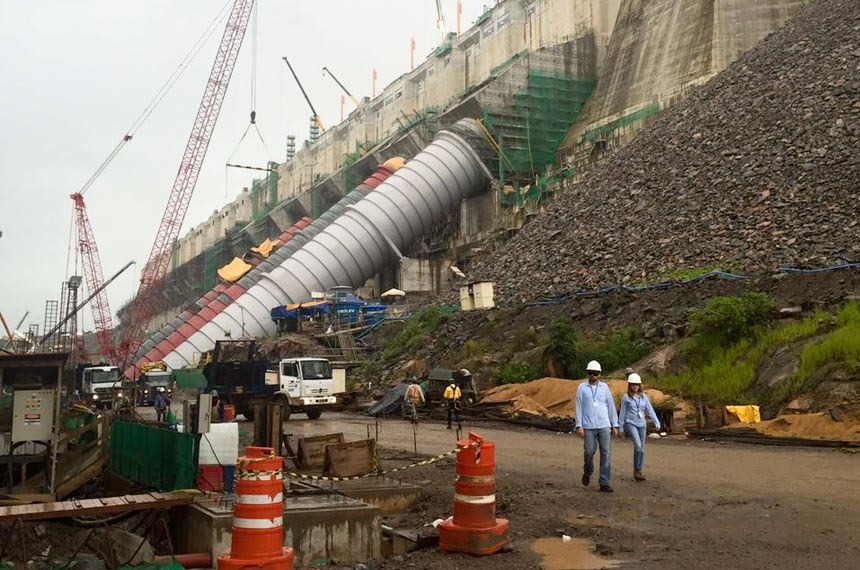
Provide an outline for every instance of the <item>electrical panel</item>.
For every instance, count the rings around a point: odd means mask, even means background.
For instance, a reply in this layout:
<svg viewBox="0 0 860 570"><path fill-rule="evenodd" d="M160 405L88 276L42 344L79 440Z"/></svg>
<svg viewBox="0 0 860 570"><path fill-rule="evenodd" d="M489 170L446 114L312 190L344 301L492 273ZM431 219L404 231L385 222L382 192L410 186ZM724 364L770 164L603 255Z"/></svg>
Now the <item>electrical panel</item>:
<svg viewBox="0 0 860 570"><path fill-rule="evenodd" d="M13 398L12 442L31 441L50 441L53 437L53 426L56 395L56 390L15 390Z"/></svg>

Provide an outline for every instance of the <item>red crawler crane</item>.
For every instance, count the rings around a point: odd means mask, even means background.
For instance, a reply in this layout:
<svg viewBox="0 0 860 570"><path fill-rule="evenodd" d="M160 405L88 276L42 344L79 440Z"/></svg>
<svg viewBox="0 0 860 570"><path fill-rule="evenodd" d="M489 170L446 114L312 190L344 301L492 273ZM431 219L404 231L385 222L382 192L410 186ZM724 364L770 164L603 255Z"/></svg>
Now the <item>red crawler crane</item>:
<svg viewBox="0 0 860 570"><path fill-rule="evenodd" d="M97 292L92 302L93 318L98 342L102 356L112 361L114 357L115 350L111 337L113 326L106 289L102 288L104 281L101 263L95 238L88 217L85 204L81 193L75 193L70 196L74 203L78 246L81 255L87 287L90 292Z"/></svg>
<svg viewBox="0 0 860 570"><path fill-rule="evenodd" d="M118 351L118 360L124 368L133 356L142 340L145 326L155 313L157 300L168 268L169 261L195 187L247 28L255 0L235 0L223 34L197 114L148 260L143 269L138 292L130 307L128 323L124 325Z"/></svg>

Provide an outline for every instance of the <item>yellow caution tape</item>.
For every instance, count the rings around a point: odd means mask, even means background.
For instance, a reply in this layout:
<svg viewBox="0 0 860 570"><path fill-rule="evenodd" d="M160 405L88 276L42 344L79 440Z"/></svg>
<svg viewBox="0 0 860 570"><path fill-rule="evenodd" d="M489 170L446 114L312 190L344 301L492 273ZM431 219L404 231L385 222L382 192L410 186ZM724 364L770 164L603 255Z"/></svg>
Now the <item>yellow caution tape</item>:
<svg viewBox="0 0 860 570"><path fill-rule="evenodd" d="M383 471L376 471L362 475L346 477L335 477L303 474L281 470L266 471L244 470L238 463L235 473L235 480L241 480L254 479L260 476L282 475L294 479L339 482L374 477L390 474L421 466L429 465L456 454L475 445L480 451L480 443L477 442L469 446L461 449L457 449L405 466Z"/></svg>

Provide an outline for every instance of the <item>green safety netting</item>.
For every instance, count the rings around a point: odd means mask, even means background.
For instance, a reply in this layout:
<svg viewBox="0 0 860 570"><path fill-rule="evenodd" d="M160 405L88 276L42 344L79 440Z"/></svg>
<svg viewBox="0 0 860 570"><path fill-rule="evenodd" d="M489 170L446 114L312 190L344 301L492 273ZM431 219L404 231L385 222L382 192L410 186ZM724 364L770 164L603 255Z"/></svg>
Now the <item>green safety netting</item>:
<svg viewBox="0 0 860 570"><path fill-rule="evenodd" d="M210 291L217 283L216 251L214 246L204 249L204 256L203 280L202 289L205 291Z"/></svg>
<svg viewBox="0 0 860 570"><path fill-rule="evenodd" d="M163 491L194 488L193 437L189 434L181 433L162 427L132 422L116 421L111 425L109 470L127 479Z"/></svg>
<svg viewBox="0 0 860 570"><path fill-rule="evenodd" d="M594 78L534 71L530 71L527 80L527 87L515 94L513 106L506 108L484 108L484 124L491 130L501 149L501 167L515 180L534 180L534 175L545 172L547 167L554 163L555 153L570 127L577 119L594 86ZM519 204L526 200L540 199L546 187L546 181L525 185L511 184L501 193L502 204Z"/></svg>

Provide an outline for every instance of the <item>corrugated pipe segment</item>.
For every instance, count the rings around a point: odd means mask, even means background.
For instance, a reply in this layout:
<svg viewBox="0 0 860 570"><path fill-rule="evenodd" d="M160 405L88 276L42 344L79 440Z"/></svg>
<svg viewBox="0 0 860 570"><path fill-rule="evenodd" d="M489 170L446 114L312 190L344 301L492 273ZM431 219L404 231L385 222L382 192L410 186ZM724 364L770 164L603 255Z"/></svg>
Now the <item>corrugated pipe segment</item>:
<svg viewBox="0 0 860 570"><path fill-rule="evenodd" d="M268 258L252 269L233 285L229 287L219 284L195 303L201 309L196 313L185 312L150 338L143 346L141 352L145 355L136 361L136 367L142 363L163 360L166 356L237 299L249 288L258 282L263 275L291 256L345 211L347 207L357 202L383 182L402 165L403 161L399 159L392 159L381 165L363 182L318 218L311 222L310 218L304 218L279 235L278 239L285 243L273 252ZM127 376L134 369L130 369L126 372Z"/></svg>
<svg viewBox="0 0 860 570"><path fill-rule="evenodd" d="M198 310L187 310L145 341L138 351L144 357L136 359L137 366L144 362L158 361L189 337L244 292L245 288L238 284L229 285L220 283L194 303ZM288 243L296 233L307 227L311 222L310 217L304 217L280 234L277 239L284 243ZM134 377L134 367L130 367L125 371L126 377Z"/></svg>
<svg viewBox="0 0 860 570"><path fill-rule="evenodd" d="M324 291L337 285L360 286L388 263L401 257L401 251L416 241L465 199L482 190L491 174L480 158L477 146L484 142L474 120L464 119L451 129L440 132L433 143L371 193L352 206L348 206L343 214L281 264L265 274L238 299L163 359L173 369L193 364L202 353L213 348L216 340L243 335L257 337L275 334L276 328L270 317L270 308L311 299L311 291Z"/></svg>

